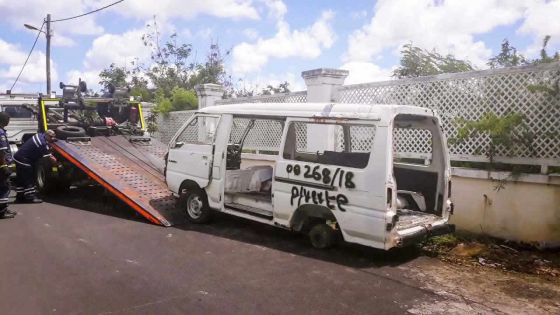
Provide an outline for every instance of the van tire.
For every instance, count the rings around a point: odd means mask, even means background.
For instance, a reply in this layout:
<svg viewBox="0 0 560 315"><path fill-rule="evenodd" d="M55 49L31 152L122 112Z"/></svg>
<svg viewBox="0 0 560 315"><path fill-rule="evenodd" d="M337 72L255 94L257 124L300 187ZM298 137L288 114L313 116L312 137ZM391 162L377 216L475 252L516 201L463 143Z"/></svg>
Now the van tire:
<svg viewBox="0 0 560 315"><path fill-rule="evenodd" d="M320 223L314 225L311 229L308 234L310 241L313 247L319 249L326 249L332 247L336 243L337 237L337 232L330 226L324 223Z"/></svg>
<svg viewBox="0 0 560 315"><path fill-rule="evenodd" d="M199 224L204 224L210 222L212 214L211 210L208 205L207 197L204 191L198 188L187 188L185 193L182 194L180 200L180 206L185 212L187 220L192 223Z"/></svg>
<svg viewBox="0 0 560 315"><path fill-rule="evenodd" d="M74 126L60 126L56 128L55 133L57 137L58 138L63 140L69 137L82 137L86 136L86 131L82 127Z"/></svg>

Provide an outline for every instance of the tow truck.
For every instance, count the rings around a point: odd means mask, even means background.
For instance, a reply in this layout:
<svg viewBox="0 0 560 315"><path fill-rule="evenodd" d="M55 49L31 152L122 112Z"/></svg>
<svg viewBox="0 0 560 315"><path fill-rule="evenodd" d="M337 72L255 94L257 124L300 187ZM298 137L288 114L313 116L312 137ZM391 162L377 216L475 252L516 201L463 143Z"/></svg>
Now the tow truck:
<svg viewBox="0 0 560 315"><path fill-rule="evenodd" d="M39 191L44 194L55 192L69 192L72 185L95 182L100 185L152 223L164 226L169 226L184 221L184 215L175 208L175 199L165 183L164 168L164 159L168 146L148 135L141 103L131 98L128 88L109 86L108 92L101 97L92 97L83 95L87 90L86 82L80 81L78 85L68 85L61 82L62 97L55 99L40 96L38 100L39 116L39 131L54 130L58 140L52 145L53 153L58 162L54 165L46 159L40 160L35 168L36 185Z"/></svg>

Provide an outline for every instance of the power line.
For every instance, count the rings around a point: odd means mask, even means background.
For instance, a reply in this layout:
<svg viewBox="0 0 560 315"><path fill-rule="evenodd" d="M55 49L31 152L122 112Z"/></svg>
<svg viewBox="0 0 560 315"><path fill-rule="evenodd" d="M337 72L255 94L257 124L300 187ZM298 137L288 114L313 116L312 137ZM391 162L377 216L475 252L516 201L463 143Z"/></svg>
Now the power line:
<svg viewBox="0 0 560 315"><path fill-rule="evenodd" d="M37 33L36 39L35 40L31 48L23 65L18 75L15 80L10 89L10 91L13 90L14 87L18 81L32 53L44 26L45 22L44 21Z"/></svg>
<svg viewBox="0 0 560 315"><path fill-rule="evenodd" d="M115 5L124 1L125 0L120 0L105 6L89 12L79 15L71 17L54 20L51 21L51 23L53 22L57 22L69 20L81 17L97 12L105 9Z"/></svg>

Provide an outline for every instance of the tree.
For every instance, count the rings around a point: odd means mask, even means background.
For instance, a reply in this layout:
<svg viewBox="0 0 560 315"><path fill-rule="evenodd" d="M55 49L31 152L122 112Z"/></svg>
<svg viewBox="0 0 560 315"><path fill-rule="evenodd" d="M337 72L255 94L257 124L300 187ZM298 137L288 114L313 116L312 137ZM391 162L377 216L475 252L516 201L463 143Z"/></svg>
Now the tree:
<svg viewBox="0 0 560 315"><path fill-rule="evenodd" d="M500 68L510 67L524 65L530 64L525 57L517 52L517 50L515 47L511 46L508 39L503 39L501 46L501 50L499 54L489 59L487 64L491 69Z"/></svg>
<svg viewBox="0 0 560 315"><path fill-rule="evenodd" d="M536 64L548 63L553 62L560 61L560 52L556 52L551 56L550 57L547 51L547 46L552 36L548 35L547 34L543 40L543 46L541 49L540 54L540 58L538 59L533 60L533 63Z"/></svg>
<svg viewBox="0 0 560 315"><path fill-rule="evenodd" d="M285 81L281 83L276 87L272 86L273 85L269 85L264 89L262 89L262 95L269 95L281 93L290 93L289 84L287 81Z"/></svg>
<svg viewBox="0 0 560 315"><path fill-rule="evenodd" d="M147 65L138 62L134 71L137 74L142 73L149 79L156 89L162 92L164 96L170 97L172 92L175 87L180 87L189 89L188 82L196 64L189 62L192 50L192 45L178 42L176 33L171 34L163 44L157 22L154 16L153 22L146 25L147 32L141 36L144 45L152 50L150 57L151 62Z"/></svg>
<svg viewBox="0 0 560 315"><path fill-rule="evenodd" d="M123 67L116 66L113 62L109 67L101 71L99 75L100 79L99 83L104 89L108 89L109 85L118 86L123 86L127 85L127 78L130 73Z"/></svg>
<svg viewBox="0 0 560 315"><path fill-rule="evenodd" d="M403 46L401 53L400 67L393 71L393 76L400 79L405 78L424 76L435 75L445 73L454 73L475 70L469 61L461 60L456 58L450 54L444 56L438 53L434 50L431 52L415 46L410 43Z"/></svg>

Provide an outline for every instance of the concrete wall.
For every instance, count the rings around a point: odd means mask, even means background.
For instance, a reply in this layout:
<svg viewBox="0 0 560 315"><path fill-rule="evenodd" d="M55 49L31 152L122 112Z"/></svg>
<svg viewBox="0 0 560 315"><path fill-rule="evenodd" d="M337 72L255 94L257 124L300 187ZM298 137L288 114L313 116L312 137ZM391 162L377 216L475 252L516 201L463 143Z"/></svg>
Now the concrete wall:
<svg viewBox="0 0 560 315"><path fill-rule="evenodd" d="M466 231L511 240L533 243L543 247L560 247L560 176L528 175L513 181L506 182L504 188L496 191L497 181L489 178L500 178L508 175L495 173L489 174L484 171L454 169L452 196L455 206L455 212L451 221L456 224L458 230Z"/></svg>

